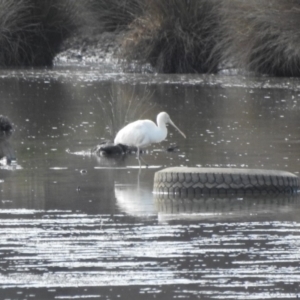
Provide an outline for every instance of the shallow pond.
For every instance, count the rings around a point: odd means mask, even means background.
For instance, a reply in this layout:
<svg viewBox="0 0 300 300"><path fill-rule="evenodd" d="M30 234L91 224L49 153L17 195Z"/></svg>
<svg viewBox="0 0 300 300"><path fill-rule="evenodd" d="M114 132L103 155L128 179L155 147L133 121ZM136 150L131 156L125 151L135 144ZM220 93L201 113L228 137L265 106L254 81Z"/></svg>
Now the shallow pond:
<svg viewBox="0 0 300 300"><path fill-rule="evenodd" d="M300 167L299 154L300 128L299 116L300 104L300 81L296 79L253 78L237 76L123 74L118 71L93 68L57 67L51 70L6 70L0 72L0 113L10 117L16 126L12 141L17 154L17 166L0 168L0 289L1 299L281 299L296 298L300 293L300 266L299 262L300 232L300 209L298 197L247 198L160 199L152 193L154 172L169 166L188 166L257 168L285 170L298 174ZM89 150L106 139L112 139L117 131L126 123L141 118L155 119L159 111L167 111L177 126L188 136L186 140L171 127L166 141L149 147L143 157L150 167L139 170L135 155L113 159L91 155ZM176 144L179 148L173 152L166 152L167 147Z"/></svg>

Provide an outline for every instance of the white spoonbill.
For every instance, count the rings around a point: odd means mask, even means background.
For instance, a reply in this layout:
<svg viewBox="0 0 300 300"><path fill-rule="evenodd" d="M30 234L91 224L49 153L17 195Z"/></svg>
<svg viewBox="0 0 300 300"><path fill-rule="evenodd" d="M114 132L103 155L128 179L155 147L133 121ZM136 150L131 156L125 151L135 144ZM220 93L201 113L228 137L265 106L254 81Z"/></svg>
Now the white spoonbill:
<svg viewBox="0 0 300 300"><path fill-rule="evenodd" d="M129 146L133 146L137 147L137 155L140 164L140 148L146 147L153 143L158 143L164 140L167 136L167 129L166 124L170 124L178 130L181 135L186 138L185 134L174 124L169 115L165 112L160 112L157 116L157 126L153 121L149 120L138 120L127 125L118 132L114 140L114 144L123 144Z"/></svg>

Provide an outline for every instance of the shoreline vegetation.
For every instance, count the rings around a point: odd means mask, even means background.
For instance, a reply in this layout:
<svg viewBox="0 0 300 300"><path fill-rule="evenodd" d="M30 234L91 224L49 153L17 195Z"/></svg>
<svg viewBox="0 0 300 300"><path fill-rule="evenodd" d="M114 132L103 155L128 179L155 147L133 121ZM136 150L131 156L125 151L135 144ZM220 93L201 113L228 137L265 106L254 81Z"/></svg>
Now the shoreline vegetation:
<svg viewBox="0 0 300 300"><path fill-rule="evenodd" d="M300 2L296 0L285 1L281 0L112 0L88 0L84 1L64 0L0 0L0 67L52 66L54 60L63 61L93 61L97 63L108 56L117 58L130 64L133 62L140 65L149 64L155 73L216 73L224 69L235 69L274 76L300 76Z"/></svg>

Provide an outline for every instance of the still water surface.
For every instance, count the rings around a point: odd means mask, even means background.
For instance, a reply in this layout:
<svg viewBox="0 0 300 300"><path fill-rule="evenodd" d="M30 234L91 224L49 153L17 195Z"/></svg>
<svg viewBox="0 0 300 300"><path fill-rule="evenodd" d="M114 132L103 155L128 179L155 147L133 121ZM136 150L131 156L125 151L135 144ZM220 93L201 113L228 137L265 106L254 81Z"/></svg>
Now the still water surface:
<svg viewBox="0 0 300 300"><path fill-rule="evenodd" d="M300 293L300 209L298 197L242 198L162 199L152 193L154 172L169 166L239 167L287 170L298 174L300 165L299 157L300 125L299 121L300 99L300 83L297 79L245 78L236 76L168 75L136 75L90 68L82 69L58 67L52 70L13 70L0 72L0 112L13 120L15 127L12 143L17 153L18 163L16 167L2 166L0 170L0 299L255 299L295 299ZM167 141L150 147L143 157L150 167L138 170L138 162L134 155L112 159L90 155L89 149L106 139L112 139L117 131L126 123L141 118L155 119L159 111L167 111L175 123L187 136L186 140L171 127ZM178 147L178 151L166 152L166 148L175 143Z"/></svg>

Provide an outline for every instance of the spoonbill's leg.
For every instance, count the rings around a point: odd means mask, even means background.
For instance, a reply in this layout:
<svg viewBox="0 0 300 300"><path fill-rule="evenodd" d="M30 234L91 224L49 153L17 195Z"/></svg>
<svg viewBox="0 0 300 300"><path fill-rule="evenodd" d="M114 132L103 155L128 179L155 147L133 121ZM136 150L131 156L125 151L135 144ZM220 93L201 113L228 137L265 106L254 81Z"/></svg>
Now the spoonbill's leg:
<svg viewBox="0 0 300 300"><path fill-rule="evenodd" d="M141 157L140 153L140 149L141 148L137 147L137 158L139 162L139 166L141 169L141 161L146 165L144 166L148 167L148 165L142 157Z"/></svg>
<svg viewBox="0 0 300 300"><path fill-rule="evenodd" d="M140 153L140 149L141 148L137 147L137 157L139 162L139 166L141 170L141 166Z"/></svg>

